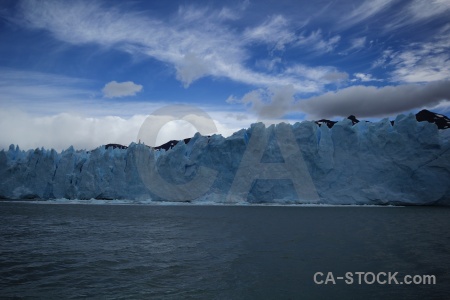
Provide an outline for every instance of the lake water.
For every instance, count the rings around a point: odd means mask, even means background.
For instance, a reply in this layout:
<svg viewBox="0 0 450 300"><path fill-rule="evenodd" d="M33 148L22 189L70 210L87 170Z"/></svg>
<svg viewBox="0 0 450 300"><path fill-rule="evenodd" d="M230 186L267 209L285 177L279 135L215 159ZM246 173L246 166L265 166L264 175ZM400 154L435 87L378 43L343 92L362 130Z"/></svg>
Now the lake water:
<svg viewBox="0 0 450 300"><path fill-rule="evenodd" d="M450 291L450 209L441 207L335 207L269 206L129 205L49 204L45 202L0 202L0 298L18 298L66 299L77 298L154 299L322 299L448 299ZM316 272L333 272L334 276L344 276L346 272L399 272L397 277L400 281L404 275L435 275L436 285L376 284L347 284L340 279L334 284L315 284L313 279Z"/></svg>

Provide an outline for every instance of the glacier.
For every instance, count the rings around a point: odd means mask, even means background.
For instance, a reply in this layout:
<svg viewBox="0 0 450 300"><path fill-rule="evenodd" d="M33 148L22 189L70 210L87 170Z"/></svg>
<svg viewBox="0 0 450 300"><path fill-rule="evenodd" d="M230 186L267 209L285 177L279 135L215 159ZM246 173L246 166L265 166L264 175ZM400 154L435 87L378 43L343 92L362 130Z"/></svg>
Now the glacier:
<svg viewBox="0 0 450 300"><path fill-rule="evenodd" d="M163 201L187 201L211 203L269 203L286 204L309 203L341 205L357 204L384 205L450 205L450 130L439 130L435 123L418 122L413 114L397 116L393 125L387 118L377 122L361 122L354 124L349 118L338 122L332 127L320 126L311 120L291 125L283 123L266 127L263 123L252 124L250 128L241 130L226 138L219 135L208 137L197 134L186 143L182 140L169 150L152 148L138 143L132 143L126 148L102 146L90 151L76 150L72 147L61 152L53 150L39 149L25 151L14 145L0 152L0 199L95 199L104 200L121 199ZM254 154L247 151L256 132L264 136L261 151L255 154L260 163L247 159ZM300 155L286 156L286 148L299 150ZM292 132L292 141L288 139L282 134ZM172 190L164 196L164 188Z"/></svg>

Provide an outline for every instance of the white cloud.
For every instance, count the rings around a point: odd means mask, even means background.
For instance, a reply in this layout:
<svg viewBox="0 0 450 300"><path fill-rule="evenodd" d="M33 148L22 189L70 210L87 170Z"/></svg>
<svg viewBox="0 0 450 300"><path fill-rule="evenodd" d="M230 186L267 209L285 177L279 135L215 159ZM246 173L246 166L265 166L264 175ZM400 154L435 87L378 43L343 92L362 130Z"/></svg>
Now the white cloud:
<svg viewBox="0 0 450 300"><path fill-rule="evenodd" d="M215 10L182 5L176 14L166 19L159 19L137 12L124 11L95 1L58 2L54 1L25 1L20 4L21 11L15 18L15 22L33 29L46 30L56 38L65 42L77 45L84 44L95 44L125 51L131 54L145 55L169 64L177 71L177 77L186 87L196 80L205 76L225 77L243 83L260 86L292 84L297 91L308 93L321 91L321 86L310 82L304 82L282 73L270 74L254 71L247 66L250 45L256 41L273 45L273 50L280 50L288 44L309 48L317 52L329 52L335 48L340 39L337 35L324 38L320 29L309 34L296 35L292 23L280 15L273 16L254 28L250 27L243 33L228 27L234 11L238 15L249 3L244 1L240 7Z"/></svg>
<svg viewBox="0 0 450 300"><path fill-rule="evenodd" d="M304 35L300 36L296 43L298 45L305 46L309 47L315 51L324 52L324 53L333 51L339 42L341 38L338 34L327 39L325 39L322 34L322 29L317 30L312 32L308 35Z"/></svg>
<svg viewBox="0 0 450 300"><path fill-rule="evenodd" d="M274 57L276 58L268 59L263 59L256 61L255 66L258 67L262 68L268 71L279 71L278 65L279 66L282 62L282 61L280 57Z"/></svg>
<svg viewBox="0 0 450 300"><path fill-rule="evenodd" d="M259 72L248 67L251 56L248 48L256 43L267 45L273 50L282 50L289 46L309 49L313 53L325 53L333 51L341 42L341 36L334 33L323 33L321 29L300 32L302 25L295 27L289 19L281 15L271 15L255 26L249 26L242 32L229 26L233 20L239 19L243 8L224 8L217 10L183 5L175 15L160 19L137 12L124 12L95 1L91 2L24 1L21 5L21 14L16 16L16 21L30 28L45 30L59 40L77 45L84 44L95 44L157 59L173 67L179 80L187 87L204 76L224 77L261 88L245 95L242 99L261 115L279 115L292 107L288 105L298 93L318 93L323 91L327 85L345 84L349 78L348 74L333 67L325 66L288 65L279 57L262 60L257 65L266 69ZM385 67L392 77L392 81L405 83L426 82L450 79L449 34L443 31L438 33L430 42L409 44L398 50L387 49L372 67ZM54 102L47 101L45 105L59 105L57 98L68 100L74 99L80 104L82 99L96 98L95 89L85 87L86 83L64 82L46 79L47 85L31 82L21 86L8 84L1 85L2 100L11 103L25 99L52 98ZM366 21L387 9L394 2L386 0L367 0L343 17L342 26L350 26ZM413 14L415 19L428 19L448 11L445 1L434 1L429 8L416 11L424 2L412 1L407 15ZM112 82L104 88L105 97L117 97L136 94L143 87L132 82L122 83ZM365 88L359 87L352 90L345 89L325 98L334 99L343 93L352 98L353 93L362 97L359 92ZM354 73L352 81L367 82L379 80L367 73ZM349 40L351 49L360 49L366 45L366 36ZM236 98L230 97L226 102L237 102ZM365 87L369 94L373 92L369 87Z"/></svg>
<svg viewBox="0 0 450 300"><path fill-rule="evenodd" d="M409 83L428 82L450 79L450 29L445 29L437 33L429 42L419 43L411 43L404 46L401 50L393 51L392 49L386 50L378 60L374 62L373 67L378 67L393 68L390 72L392 81Z"/></svg>
<svg viewBox="0 0 450 300"><path fill-rule="evenodd" d="M99 117L95 118L64 113L43 117L36 117L19 110L1 110L0 115L0 125L4 130L0 131L0 149L7 149L10 144L17 144L23 149L31 149L44 147L48 149L53 148L59 151L66 149L72 145L77 149L85 149L90 150L104 144L113 143L128 145L132 142L137 142L138 132L146 117L142 115L135 115L129 118L125 118L114 116ZM157 140L158 145L173 139L179 139L193 136L197 130L189 123L181 120L169 122L161 128ZM228 113L220 112L211 114L216 117L215 122L220 134L227 136L244 127L248 127L251 121L242 114L230 120Z"/></svg>
<svg viewBox="0 0 450 300"><path fill-rule="evenodd" d="M365 21L379 13L389 7L396 0L366 0L361 4L352 10L343 17L340 22L340 26L346 28Z"/></svg>
<svg viewBox="0 0 450 300"><path fill-rule="evenodd" d="M225 101L226 103L231 104L241 103L240 99L236 98L234 95L230 95Z"/></svg>
<svg viewBox="0 0 450 300"><path fill-rule="evenodd" d="M231 94L225 101L230 104L236 104L241 103L249 107L251 111L255 113L258 117L266 120L275 118L278 119L283 117L293 107L294 97L297 93L294 85L290 84L280 85L268 84L268 88L262 88L253 90L246 94L240 99ZM344 72L339 72L335 67L310 67L299 64L283 69L283 73L287 74L304 82L308 82L312 85L317 85L311 90L317 90L328 84L333 84L337 86L348 81L348 74Z"/></svg>
<svg viewBox="0 0 450 300"><path fill-rule="evenodd" d="M392 49L388 49L383 51L381 56L372 63L372 68L382 67L385 68L387 64L387 63L393 56L393 51Z"/></svg>
<svg viewBox="0 0 450 300"><path fill-rule="evenodd" d="M90 150L103 144L111 143L128 144L136 139L139 128L143 122L145 117L138 115L128 119L112 116L92 118L79 115L64 113L42 117L33 116L19 110L8 110L0 111L0 126L4 129L0 133L0 148L6 148L11 144L18 144L21 148L26 149L45 147L60 150L68 148L70 145L74 145L77 149L86 149Z"/></svg>
<svg viewBox="0 0 450 300"><path fill-rule="evenodd" d="M244 33L244 37L251 40L260 41L265 43L272 44L275 50L283 50L286 44L293 43L297 38L295 32L291 30L290 25L287 19L281 15L277 15L271 17L260 25L252 28L248 28Z"/></svg>
<svg viewBox="0 0 450 300"><path fill-rule="evenodd" d="M187 53L181 61L176 67L177 71L177 79L184 83L184 87L188 87L194 81L210 73L207 61L203 59L192 53Z"/></svg>
<svg viewBox="0 0 450 300"><path fill-rule="evenodd" d="M444 53L440 54L425 56L420 55L417 51L411 50L413 51L404 51L397 54L391 62L395 69L392 73L393 79L397 81L413 83L414 82L429 82L446 79L450 78L450 68L449 55Z"/></svg>
<svg viewBox="0 0 450 300"><path fill-rule="evenodd" d="M348 52L354 50L359 50L365 47L366 41L366 37L361 37L359 38L355 38L350 40L350 47L344 52Z"/></svg>
<svg viewBox="0 0 450 300"><path fill-rule="evenodd" d="M348 80L348 73L344 72L338 72L337 70L334 72L330 72L324 75L322 78L323 79L325 83L333 83L337 85L344 82Z"/></svg>
<svg viewBox="0 0 450 300"><path fill-rule="evenodd" d="M409 10L414 19L418 20L419 19L423 19L432 18L438 15L444 14L450 12L450 1L446 0L415 0L410 2L409 6Z"/></svg>
<svg viewBox="0 0 450 300"><path fill-rule="evenodd" d="M392 31L397 30L403 27L421 23L423 24L429 21L433 21L441 17L448 20L450 13L450 1L446 0L412 0L407 2L403 9L402 9L395 15L391 19L383 28L387 31Z"/></svg>
<svg viewBox="0 0 450 300"><path fill-rule="evenodd" d="M107 83L102 90L103 94L106 98L111 98L129 96L133 96L135 95L143 89L142 85L136 84L133 82L129 81L125 82L120 82L112 81L108 83Z"/></svg>
<svg viewBox="0 0 450 300"><path fill-rule="evenodd" d="M129 119L136 115L149 114L162 107L168 103L159 99L151 99L135 101L131 99L126 101L126 110L122 101L110 101L102 97L97 90L97 83L86 80L51 74L36 72L28 72L11 69L0 68L0 111L20 111L33 117L55 116L63 113L67 113L76 116L83 116L86 118L103 118L111 116L116 116L123 119ZM222 106L215 104L213 106L205 107L201 107L206 111L214 113L218 111L217 117L221 120L225 120L221 112L228 113L237 108L226 105ZM92 85L92 89L88 88Z"/></svg>
<svg viewBox="0 0 450 300"><path fill-rule="evenodd" d="M334 67L328 66L314 67L310 67L305 65L299 64L298 64L285 68L284 72L305 81L309 81L314 82L319 85L323 85L333 83L339 83L348 80L348 74L344 72L340 72Z"/></svg>
<svg viewBox="0 0 450 300"><path fill-rule="evenodd" d="M4 108L21 107L26 109L34 114L38 114L47 113L52 114L64 111L70 111L82 109L84 106L99 94L94 88L94 82L88 80L53 74L29 71L23 71L15 69L5 68L0 68L0 107Z"/></svg>
<svg viewBox="0 0 450 300"><path fill-rule="evenodd" d="M136 114L126 117L114 115L109 115L92 117L85 114L65 113L60 113L43 116L38 116L19 109L0 107L0 149L7 149L11 143L18 145L23 149L32 149L44 147L48 149L53 148L60 151L73 145L75 149L85 149L90 150L104 144L113 143L128 145L132 142L136 142L139 130L148 115ZM215 110L205 110L215 122L219 135L228 136L242 128L247 128L252 123L256 121L255 117L241 112L236 114L226 110L219 110L215 107ZM193 136L196 130L190 123L180 120L169 122L161 128L155 144L159 145L173 139L179 139ZM151 110L146 107L131 103L131 105L127 104L127 111L150 113L155 112L155 107ZM123 104L106 112L110 113L120 112L123 108ZM234 119L229 117L235 115ZM164 104L159 104L160 108Z"/></svg>
<svg viewBox="0 0 450 300"><path fill-rule="evenodd" d="M370 82L377 81L383 81L383 80L375 78L370 74L364 73L354 73L354 75L353 73L354 79L350 80L353 81Z"/></svg>
<svg viewBox="0 0 450 300"><path fill-rule="evenodd" d="M232 113L228 113L226 116L226 118L230 118L238 120L238 121L247 120L249 119L249 116L245 114L239 113L234 114Z"/></svg>
<svg viewBox="0 0 450 300"><path fill-rule="evenodd" d="M278 118L283 117L292 105L293 103L295 91L294 87L291 85L284 86L272 86L266 89L260 89L254 90L244 95L240 101L242 103L250 107L251 110L256 113L259 118L267 119Z"/></svg>
<svg viewBox="0 0 450 300"><path fill-rule="evenodd" d="M163 21L137 13L120 11L114 8L103 6L97 2L83 2L79 1L68 3L44 1L39 3L31 2L23 2L21 19L23 24L31 28L47 30L58 39L73 44L80 44L93 43L108 47L121 49L131 53L135 52L149 56L172 65L179 70L178 77L186 85L203 75L225 76L235 80L241 79L229 71L227 65L231 64L243 69L243 61L246 56L246 52L240 40L224 26L220 22L216 12L212 13L206 9L198 9L191 7L180 7L178 13L167 21ZM194 54L205 64L209 66L207 74L196 72L190 73L185 71L186 64L192 63L189 54ZM250 70L247 76L255 77Z"/></svg>
<svg viewBox="0 0 450 300"><path fill-rule="evenodd" d="M351 40L351 45L352 49L356 49L363 48L365 45L366 41L366 37L362 37L360 38L356 38Z"/></svg>
<svg viewBox="0 0 450 300"><path fill-rule="evenodd" d="M220 19L227 20L236 20L240 18L240 15L236 13L232 10L226 7L224 7L220 10L219 17Z"/></svg>

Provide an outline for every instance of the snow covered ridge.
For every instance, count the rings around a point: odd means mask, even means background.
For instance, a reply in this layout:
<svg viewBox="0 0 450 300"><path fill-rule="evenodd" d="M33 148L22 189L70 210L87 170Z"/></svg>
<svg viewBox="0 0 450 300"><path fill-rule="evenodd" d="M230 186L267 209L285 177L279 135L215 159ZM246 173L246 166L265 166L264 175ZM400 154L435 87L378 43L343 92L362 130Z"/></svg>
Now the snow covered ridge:
<svg viewBox="0 0 450 300"><path fill-rule="evenodd" d="M250 203L288 203L337 204L450 205L450 130L441 130L433 123L416 121L416 115L398 115L393 124L387 119L375 123L357 122L347 119L335 123L331 128L307 121L292 125L280 124L266 128L262 123L253 124L249 129L242 129L226 139L219 135L208 137L197 134L186 143L181 141L169 150L151 148L141 144L132 143L128 148L102 146L91 151L76 150L72 147L58 154L55 150L40 149L25 151L13 146L6 151L0 151L0 199L127 199L161 201L183 201L229 203L246 201ZM181 197L164 198L164 189L175 188ZM194 196L197 188L206 190L193 200L184 194ZM158 178L146 170L157 169ZM188 184L197 181L197 186Z"/></svg>

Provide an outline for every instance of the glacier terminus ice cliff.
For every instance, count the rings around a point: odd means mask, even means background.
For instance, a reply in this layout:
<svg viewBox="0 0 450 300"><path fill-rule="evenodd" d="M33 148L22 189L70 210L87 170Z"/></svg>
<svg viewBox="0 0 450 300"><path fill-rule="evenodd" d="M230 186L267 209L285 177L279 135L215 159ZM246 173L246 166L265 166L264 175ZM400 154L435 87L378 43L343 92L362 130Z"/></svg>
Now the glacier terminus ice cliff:
<svg viewBox="0 0 450 300"><path fill-rule="evenodd" d="M192 138L165 149L149 147L143 144L133 143L127 147L109 147L101 146L91 151L76 150L72 147L59 153L54 150L39 149L24 151L13 145L7 150L0 151L0 198L5 199L150 199L154 201L173 201L239 203L271 203L290 204L299 203L344 204L441 205L450 205L450 130L429 122L418 122L415 115L399 115L393 123L386 119L376 122L356 122L349 118L330 125L307 121L291 125L283 123L266 127L263 123L253 124L250 128L241 130L226 139L220 135L204 136L197 134Z"/></svg>

